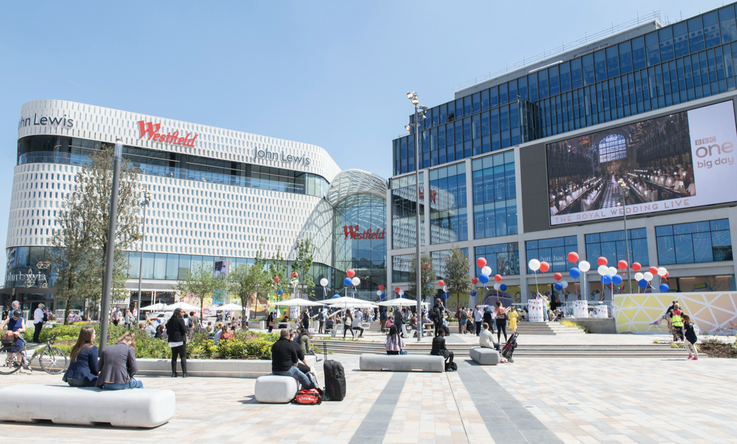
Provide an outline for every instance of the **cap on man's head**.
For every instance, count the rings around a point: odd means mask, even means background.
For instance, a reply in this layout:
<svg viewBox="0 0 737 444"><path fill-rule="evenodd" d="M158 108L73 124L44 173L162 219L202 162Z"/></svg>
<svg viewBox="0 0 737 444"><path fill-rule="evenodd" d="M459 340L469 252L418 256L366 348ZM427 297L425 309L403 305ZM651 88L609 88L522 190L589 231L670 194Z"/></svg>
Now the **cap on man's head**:
<svg viewBox="0 0 737 444"><path fill-rule="evenodd" d="M280 335L281 338L288 338L289 336L289 330L285 328L281 330Z"/></svg>
<svg viewBox="0 0 737 444"><path fill-rule="evenodd" d="M20 318L22 316L22 312L19 310L14 310L12 314L13 318L14 317Z"/></svg>

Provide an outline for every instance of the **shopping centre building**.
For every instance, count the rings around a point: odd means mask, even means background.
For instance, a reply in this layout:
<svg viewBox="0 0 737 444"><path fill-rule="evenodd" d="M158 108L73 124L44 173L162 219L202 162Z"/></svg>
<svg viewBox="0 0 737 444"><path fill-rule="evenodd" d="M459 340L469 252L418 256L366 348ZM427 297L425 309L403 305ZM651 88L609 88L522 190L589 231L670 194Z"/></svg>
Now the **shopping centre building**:
<svg viewBox="0 0 737 444"><path fill-rule="evenodd" d="M735 113L737 40L734 4L665 26L654 20L541 60L457 91L452 101L428 108L419 128L421 250L432 258L439 278L445 277L444 259L455 245L465 250L477 277L476 258L486 258L494 276L500 274L507 289L502 296L522 303L537 291L553 293L553 273L560 272L568 283L569 301L580 288L568 274L567 253L575 252L593 264L583 296L590 300L611 299L610 289L603 289L595 267L598 257L605 257L611 265L628 258L645 266L665 267L669 272L668 286L676 291L735 290L735 268L730 233L737 228L737 182ZM387 279L392 287L408 288L410 262L414 256L416 203L414 136L412 132L393 141L393 175L388 196L389 244ZM526 266L531 259L549 262L550 272L536 274ZM483 299L496 295L490 283L487 289L477 288ZM468 303L467 297L450 301L450 307Z"/></svg>
<svg viewBox="0 0 737 444"><path fill-rule="evenodd" d="M325 149L315 145L90 105L58 100L40 100L23 104L18 125L18 160L15 166L7 238L7 263L2 306L17 298L27 310L42 302L54 307L55 266L48 253L57 224L56 218L65 195L74 188L74 180L91 153L122 139L123 157L139 170L139 183L148 190L151 200L146 210L145 237L141 269L141 243L126 253L129 279L126 284L133 297L127 303L137 300L138 278L142 272L142 303L174 301L176 283L201 264L220 268L252 263L260 247L267 259L280 250L289 263L295 257L298 240L310 239L316 248L311 274L315 283L326 277L330 281L326 289L315 288L316 298L342 291L346 269L354 269L362 281L357 292L365 297L376 292L386 276L386 180L361 170L341 171Z"/></svg>

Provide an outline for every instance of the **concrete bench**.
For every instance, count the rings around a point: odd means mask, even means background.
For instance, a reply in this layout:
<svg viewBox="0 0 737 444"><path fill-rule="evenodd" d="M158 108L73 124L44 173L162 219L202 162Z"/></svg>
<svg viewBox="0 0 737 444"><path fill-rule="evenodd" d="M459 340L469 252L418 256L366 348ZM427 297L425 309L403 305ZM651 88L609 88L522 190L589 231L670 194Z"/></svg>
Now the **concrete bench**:
<svg viewBox="0 0 737 444"><path fill-rule="evenodd" d="M490 348L480 347L474 347L469 350L470 357L476 362L482 365L495 365L499 364L500 360L499 352L495 350Z"/></svg>
<svg viewBox="0 0 737 444"><path fill-rule="evenodd" d="M445 361L442 356L424 355L396 355L374 354L361 354L359 361L359 366L362 371L403 371L407 372L414 371L443 372L445 368Z"/></svg>
<svg viewBox="0 0 737 444"><path fill-rule="evenodd" d="M297 381L292 376L270 375L258 377L255 384L255 397L258 402L265 403L289 403L296 396L298 389Z"/></svg>
<svg viewBox="0 0 737 444"><path fill-rule="evenodd" d="M148 389L137 389L113 391L96 388L81 388L25 384L6 387L0 390L0 420L4 421L27 422L50 421L56 424L88 425L105 424L121 427L153 428L166 423L174 416L176 400L174 392L170 390Z"/></svg>

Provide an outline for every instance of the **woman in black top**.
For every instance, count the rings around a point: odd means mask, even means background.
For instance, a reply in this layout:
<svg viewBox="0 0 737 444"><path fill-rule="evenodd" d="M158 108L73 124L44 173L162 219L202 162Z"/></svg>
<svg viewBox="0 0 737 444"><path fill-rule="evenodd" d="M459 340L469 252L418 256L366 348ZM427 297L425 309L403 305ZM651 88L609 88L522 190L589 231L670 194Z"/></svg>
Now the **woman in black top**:
<svg viewBox="0 0 737 444"><path fill-rule="evenodd" d="M184 312L181 308L177 308L167 323L166 326L169 344L172 351L172 358L171 363L172 373L171 377L177 377L176 365L177 355L181 357L182 376L188 378L186 362L186 342L188 331L183 319Z"/></svg>
<svg viewBox="0 0 737 444"><path fill-rule="evenodd" d="M269 333L272 333L275 321L273 312L269 312L266 321Z"/></svg>

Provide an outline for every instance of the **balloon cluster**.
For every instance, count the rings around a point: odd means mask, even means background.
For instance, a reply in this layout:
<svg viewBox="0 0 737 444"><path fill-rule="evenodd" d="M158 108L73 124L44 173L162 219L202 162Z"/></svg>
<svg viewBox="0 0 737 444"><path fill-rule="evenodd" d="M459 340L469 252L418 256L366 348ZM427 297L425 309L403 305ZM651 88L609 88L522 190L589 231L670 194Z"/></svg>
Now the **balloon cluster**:
<svg viewBox="0 0 737 444"><path fill-rule="evenodd" d="M445 299L447 299L449 297L448 290L449 292L449 288L442 279L438 281L438 285L443 291L443 295L441 296Z"/></svg>
<svg viewBox="0 0 737 444"><path fill-rule="evenodd" d="M347 276L344 280L344 284L347 288L349 286L353 286L355 287L359 286L361 282L359 278L355 276L355 271L351 269L350 269L345 272Z"/></svg>
<svg viewBox="0 0 737 444"><path fill-rule="evenodd" d="M479 258L476 262L477 266L481 269L481 275L477 278L472 278L472 282L474 285L481 281L482 284L486 284L490 281L490 277L492 270L487 264L487 260L483 258ZM496 274L493 279L497 282L493 287L497 290L506 290L506 285L500 283L502 279L502 275ZM503 286L505 288L500 288Z"/></svg>
<svg viewBox="0 0 737 444"><path fill-rule="evenodd" d="M395 287L394 290L394 292L398 294L400 297L404 297L404 292L399 287Z"/></svg>
<svg viewBox="0 0 737 444"><path fill-rule="evenodd" d="M656 275L661 277L661 279L667 279L668 275L667 270L663 267L650 267L645 273L639 272L635 274L635 278L637 281L639 287L645 289ZM661 283L659 287L660 292L664 293L669 291L669 287L666 283ZM633 270L639 271L641 268L640 264L635 263L637 264L633 264ZM638 265L637 269L635 270L634 265Z"/></svg>

